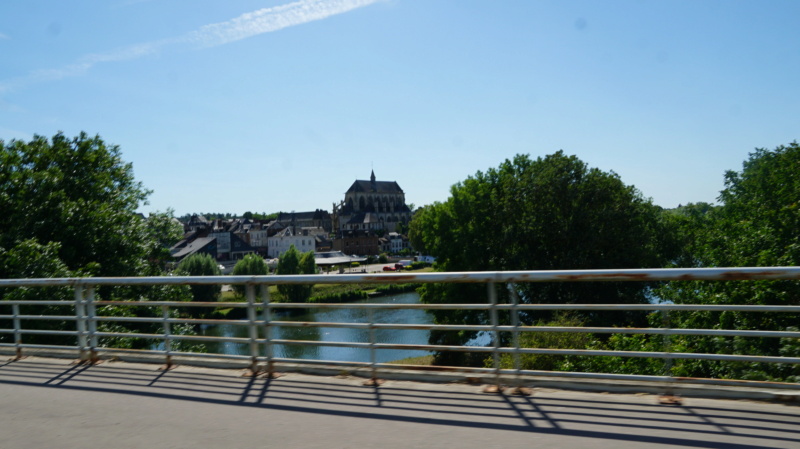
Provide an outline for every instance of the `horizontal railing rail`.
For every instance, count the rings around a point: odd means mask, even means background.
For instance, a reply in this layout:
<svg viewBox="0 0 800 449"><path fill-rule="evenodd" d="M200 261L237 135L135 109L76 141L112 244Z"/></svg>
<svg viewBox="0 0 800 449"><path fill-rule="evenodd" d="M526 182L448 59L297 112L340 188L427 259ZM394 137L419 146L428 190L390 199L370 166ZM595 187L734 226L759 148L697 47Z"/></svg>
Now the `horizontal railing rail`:
<svg viewBox="0 0 800 449"><path fill-rule="evenodd" d="M800 364L800 357L759 355L675 352L670 349L669 336L757 337L799 339L800 332L795 330L670 328L668 312L719 312L800 313L800 305L616 304L520 304L514 294L511 303L499 304L496 295L496 285L532 282L636 282L679 281L800 280L800 266L743 268L599 270L317 275L273 276L185 276L108 278L0 279L0 294L11 289L70 288L74 290L73 300L3 300L0 304L0 347L14 348L18 357L27 349L75 349L80 360L93 361L102 353L132 353L162 356L168 366L178 357L248 360L254 372L266 371L271 376L277 365L298 364L366 368L376 380L381 370L400 369L493 375L499 385L501 375L515 376L518 382L524 375L586 378L673 381L668 369L664 376L525 370L520 367L519 357L523 355L544 355L699 360L784 364ZM482 283L488 285L486 302L462 304L297 303L275 303L267 286L299 284L397 284L401 283ZM630 351L558 348L527 348L520 345L520 335L535 332L662 335L665 339L662 351ZM245 285L244 301L204 302L128 300L96 300L95 290L107 287L162 286L167 285ZM642 328L589 326L585 327L526 325L520 324L520 312L543 311L649 311L662 313L665 319L661 327ZM377 363L376 352L385 350L411 350L431 352L467 352L491 355L491 367L438 367ZM468 310L486 312L490 324L435 324L375 322L375 311L406 310ZM464 331L484 333L490 344L463 345L403 344L378 341L378 331ZM276 346L321 347L342 347L369 350L370 362L278 357L275 353ZM340 328L367 331L369 341L321 341L275 338L275 328ZM367 322L291 321L274 316L280 311L310 308L323 310L354 309L366 311ZM192 335L176 334L176 326L198 326L220 324L244 327L248 337ZM176 349L179 342L206 343L227 343L248 346L247 354L195 352ZM246 317L242 319L200 318L177 314L191 308L220 308L245 309ZM158 332L100 330L98 324L159 324ZM145 350L104 346L108 339L143 339L152 342ZM110 316L102 308L107 306L118 308L148 308L151 316ZM61 329L42 329L29 325L35 322L63 322ZM514 369L501 368L500 357L510 354L514 359ZM46 343L31 340L30 336L54 337ZM798 388L798 384L769 383L780 388ZM500 324L499 313L505 313L511 324ZM33 309L52 307L51 314ZM11 335L11 341L2 341L2 335ZM729 382L718 379L704 382Z"/></svg>

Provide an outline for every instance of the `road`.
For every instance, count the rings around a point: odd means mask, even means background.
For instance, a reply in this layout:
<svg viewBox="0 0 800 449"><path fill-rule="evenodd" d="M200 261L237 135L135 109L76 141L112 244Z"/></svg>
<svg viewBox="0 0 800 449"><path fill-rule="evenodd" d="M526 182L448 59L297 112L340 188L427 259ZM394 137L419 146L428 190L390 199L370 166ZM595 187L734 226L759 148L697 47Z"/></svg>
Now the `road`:
<svg viewBox="0 0 800 449"><path fill-rule="evenodd" d="M536 389L531 397L484 394L479 387L462 384L431 384L389 381L377 388L362 385L362 379L289 374L277 379L242 377L242 371L186 367L161 372L156 365L109 362L94 366L76 365L61 359L30 358L0 362L0 447L5 449L42 448L235 448L258 447L305 448L547 448L721 448L744 449L767 448L800 448L800 407L783 404L686 398L682 405L659 405L656 396L600 394Z"/></svg>

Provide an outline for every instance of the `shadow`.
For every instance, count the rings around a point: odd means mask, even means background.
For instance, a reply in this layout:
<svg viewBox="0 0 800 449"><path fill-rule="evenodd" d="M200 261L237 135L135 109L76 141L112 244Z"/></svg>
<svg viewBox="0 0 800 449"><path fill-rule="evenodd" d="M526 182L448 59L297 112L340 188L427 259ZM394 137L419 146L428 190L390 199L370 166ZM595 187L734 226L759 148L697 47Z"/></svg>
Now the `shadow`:
<svg viewBox="0 0 800 449"><path fill-rule="evenodd" d="M586 395L586 399L576 398L577 392L563 398L557 393L540 392L533 397L486 394L460 386L434 388L412 383L393 383L378 387L361 385L362 379L338 379L323 377L313 381L307 376L288 376L276 379L238 376L236 372L220 374L206 371L180 370L160 371L117 363L97 365L73 365L65 368L64 362L27 362L23 359L0 365L0 385L22 385L51 389L54 395L60 390L95 392L264 409L361 419L551 435L698 448L753 449L767 447L800 446L800 415L763 409L770 406L750 407L741 402L726 401L730 408L703 405L669 406L648 403L636 396L621 396L606 400L597 400L597 395Z"/></svg>

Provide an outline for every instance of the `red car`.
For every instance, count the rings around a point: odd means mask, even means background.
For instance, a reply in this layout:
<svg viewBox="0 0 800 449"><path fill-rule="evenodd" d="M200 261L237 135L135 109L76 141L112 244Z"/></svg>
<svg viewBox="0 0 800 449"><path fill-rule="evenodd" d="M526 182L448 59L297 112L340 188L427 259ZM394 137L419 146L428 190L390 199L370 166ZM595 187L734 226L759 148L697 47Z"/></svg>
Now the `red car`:
<svg viewBox="0 0 800 449"><path fill-rule="evenodd" d="M396 267L392 266L384 266L383 269L383 271L396 271L397 269Z"/></svg>

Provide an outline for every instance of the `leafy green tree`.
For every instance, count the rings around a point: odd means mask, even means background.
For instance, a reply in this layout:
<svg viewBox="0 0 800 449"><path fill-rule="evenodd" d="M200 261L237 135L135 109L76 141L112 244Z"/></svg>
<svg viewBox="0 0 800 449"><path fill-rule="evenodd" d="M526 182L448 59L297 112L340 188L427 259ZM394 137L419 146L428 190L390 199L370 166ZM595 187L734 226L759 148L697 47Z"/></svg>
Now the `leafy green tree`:
<svg viewBox="0 0 800 449"><path fill-rule="evenodd" d="M172 211L152 214L145 220L136 211L150 193L133 176L132 165L122 160L119 147L107 144L98 136L90 137L83 133L71 140L60 133L49 139L37 135L29 142L18 140L0 141L0 270L0 278L162 275L165 262L171 259L168 248L182 237L182 226L172 218ZM185 298L189 288L182 286L99 287L95 293L95 299L134 299L169 300ZM19 289L0 291L1 299L72 299L71 288ZM115 306L98 307L99 315L120 315L153 316L149 307L133 308ZM72 312L58 306L26 306L23 313L31 315L66 315ZM75 323L50 320L26 322L27 328L50 329L74 329ZM157 328L159 324L116 324L116 328L147 333ZM50 341L55 337L31 335L25 337L26 342L63 344L63 341ZM98 330L107 330L110 324L98 323ZM101 345L117 343L101 338Z"/></svg>
<svg viewBox="0 0 800 449"><path fill-rule="evenodd" d="M147 260L148 264L142 274L153 275L159 275L163 273L167 263L174 261L169 251L172 246L183 238L183 226L174 216L174 211L170 209L165 212L161 212L151 213L144 222L145 239L143 244L146 248Z"/></svg>
<svg viewBox="0 0 800 449"><path fill-rule="evenodd" d="M310 274L316 274L316 269L314 255L313 251L302 253L299 252L294 245L291 245L288 251L280 256L276 270L276 274L281 275ZM290 285L282 284L278 286L278 291L287 302L306 302L310 297L313 288L313 284L301 285Z"/></svg>
<svg viewBox="0 0 800 449"><path fill-rule="evenodd" d="M545 270L661 267L674 257L677 249L667 221L661 211L632 186L625 185L616 174L589 167L575 156L568 156L560 152L533 160L523 154L453 186L448 200L418 209L410 225L409 237L415 250L437 257L436 269L441 271ZM525 303L647 303L648 286L641 283L537 283L516 286L517 294ZM422 288L421 300L428 303L451 302L487 302L485 287L468 284L427 284ZM621 313L586 313L579 318L590 325L642 325L645 321L645 314ZM484 323L488 321L485 313L473 311L434 311L434 320L440 324ZM475 332L431 332L431 344L463 344L475 337ZM437 364L483 363L463 360L458 353L437 354ZM523 313L521 317L523 324L552 319L551 315L539 313ZM509 289L498 288L499 301L508 301Z"/></svg>
<svg viewBox="0 0 800 449"><path fill-rule="evenodd" d="M692 255L681 260L685 267L800 266L800 145L794 143L771 150L756 149L743 164L742 171L728 171L725 175L725 187L719 198L721 206L688 211L680 228L687 250L683 253ZM723 304L800 305L800 284L795 281L736 281L732 282L671 282L655 293L664 300L678 303ZM687 328L708 328L786 330L800 322L800 314L729 312L671 313L672 326ZM672 373L683 376L796 381L800 378L800 367L794 366L688 360L676 363ZM684 336L674 338L673 349L677 351L698 352L745 353L763 355L777 355L791 351L788 339L761 338Z"/></svg>
<svg viewBox="0 0 800 449"><path fill-rule="evenodd" d="M59 133L49 140L37 135L29 142L13 140L7 143L0 141L0 218L0 246L9 250L26 240L33 240L44 246L54 241L59 243L57 256L70 270L105 276L123 276L140 274L147 262L147 235L144 222L135 211L150 193L134 178L131 164L122 162L119 147L105 144L98 136L90 137L83 133L71 140Z"/></svg>
<svg viewBox="0 0 800 449"><path fill-rule="evenodd" d="M237 262L232 272L234 276L255 275L268 275L268 268L266 263L262 257L256 254L249 254ZM245 296L245 285L234 285L233 287L235 292L240 296Z"/></svg>
<svg viewBox="0 0 800 449"><path fill-rule="evenodd" d="M192 276L221 276L221 271L217 263L211 255L197 253L187 257L180 262L176 270L178 274ZM216 301L219 297L221 290L220 285L190 285L194 302L209 302Z"/></svg>

